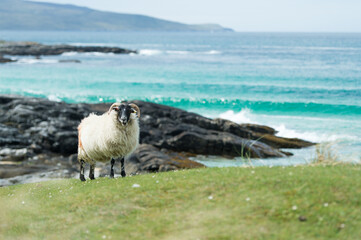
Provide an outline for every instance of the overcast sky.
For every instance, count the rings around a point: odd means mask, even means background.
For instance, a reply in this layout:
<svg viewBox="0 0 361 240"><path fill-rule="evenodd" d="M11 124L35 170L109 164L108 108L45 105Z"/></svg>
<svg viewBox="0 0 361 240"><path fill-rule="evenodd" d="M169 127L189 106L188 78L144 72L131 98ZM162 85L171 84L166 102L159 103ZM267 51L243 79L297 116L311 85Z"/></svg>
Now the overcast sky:
<svg viewBox="0 0 361 240"><path fill-rule="evenodd" d="M41 2L66 3L82 6L86 6L94 9L125 13L131 13L142 14L164 19L182 22L191 24L204 23L218 23L225 27L230 27L237 31L281 31L304 32L361 32L361 0L247 0L249 1L241 0L169 0L36 0Z"/></svg>

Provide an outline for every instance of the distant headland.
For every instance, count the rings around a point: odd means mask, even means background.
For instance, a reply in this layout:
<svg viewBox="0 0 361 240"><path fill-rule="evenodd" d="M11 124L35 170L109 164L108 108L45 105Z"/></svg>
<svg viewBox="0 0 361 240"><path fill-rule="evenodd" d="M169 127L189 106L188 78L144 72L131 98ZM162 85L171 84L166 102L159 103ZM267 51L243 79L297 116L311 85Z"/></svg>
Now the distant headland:
<svg viewBox="0 0 361 240"><path fill-rule="evenodd" d="M219 32L227 31L232 33L233 29L225 28L217 24L187 24L155 18L143 15L133 14L127 14L111 12L99 11L93 9L71 5L58 4L17 0L0 0L0 30L23 30L56 31L190 31Z"/></svg>

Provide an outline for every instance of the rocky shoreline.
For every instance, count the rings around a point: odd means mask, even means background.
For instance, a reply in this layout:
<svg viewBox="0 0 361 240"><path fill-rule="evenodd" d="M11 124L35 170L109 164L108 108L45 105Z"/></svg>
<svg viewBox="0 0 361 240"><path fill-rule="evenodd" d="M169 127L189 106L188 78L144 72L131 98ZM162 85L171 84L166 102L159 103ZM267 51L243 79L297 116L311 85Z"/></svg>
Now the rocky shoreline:
<svg viewBox="0 0 361 240"><path fill-rule="evenodd" d="M126 54L137 53L137 51L122 48L114 47L87 46L75 46L62 44L60 45L48 45L42 44L35 42L16 42L0 41L0 63L14 62L18 60L5 57L3 55L10 56L33 56L38 58L41 56L59 55L68 52L76 52L80 53L93 52L107 53L122 54ZM80 61L78 60L72 60L75 61Z"/></svg>
<svg viewBox="0 0 361 240"><path fill-rule="evenodd" d="M226 157L235 157L239 156L254 158L286 157L291 154L280 149L288 148L301 148L310 146L314 144L300 139L276 137L276 131L270 127L251 124L239 124L223 119L209 119L194 113L163 105L137 100L133 102L140 107L142 115L140 119L140 146L126 161L126 168L127 174L133 174L203 167L205 166L191 159L195 155L216 155ZM56 102L45 99L18 96L0 95L0 186L41 180L42 179L72 177L77 176L78 168L76 152L77 152L77 126L82 118L93 112L102 113L108 110L110 104L69 104L62 102ZM108 164L99 164L97 170L98 175L105 176L108 172Z"/></svg>

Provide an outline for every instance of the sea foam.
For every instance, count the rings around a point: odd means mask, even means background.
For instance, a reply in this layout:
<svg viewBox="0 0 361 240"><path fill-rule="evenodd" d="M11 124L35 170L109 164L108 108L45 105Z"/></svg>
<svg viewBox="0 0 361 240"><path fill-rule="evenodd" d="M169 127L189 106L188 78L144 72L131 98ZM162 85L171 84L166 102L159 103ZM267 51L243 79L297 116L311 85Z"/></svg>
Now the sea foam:
<svg viewBox="0 0 361 240"><path fill-rule="evenodd" d="M51 64L58 63L58 60L54 59L42 59L26 58L22 58L20 59L15 63L22 64L35 64L39 63L46 64Z"/></svg>
<svg viewBox="0 0 361 240"><path fill-rule="evenodd" d="M276 135L280 137L293 138L298 138L318 143L325 142L348 141L361 141L361 138L353 135L334 133L329 132L325 133L320 130L320 132L314 131L305 131L297 130L287 127L286 128L286 123L290 120L294 118L293 116L283 116L282 118L273 116L253 114L251 110L247 108L243 108L240 112L236 112L229 110L225 112L218 115L218 117L232 121L239 124L248 123L264 125L267 125L273 128L277 131ZM271 123L270 122L264 123L260 119L269 119L267 120L273 119ZM316 121L320 121L325 119L312 118L312 120ZM310 120L310 118L306 118L304 119Z"/></svg>
<svg viewBox="0 0 361 240"><path fill-rule="evenodd" d="M162 54L162 51L153 49L141 49L143 50L139 50L139 55L149 56Z"/></svg>
<svg viewBox="0 0 361 240"><path fill-rule="evenodd" d="M251 112L248 108L245 108L240 111L241 112L235 113L234 111L230 110L220 114L219 117L225 119L238 123L255 123L254 119L252 119Z"/></svg>

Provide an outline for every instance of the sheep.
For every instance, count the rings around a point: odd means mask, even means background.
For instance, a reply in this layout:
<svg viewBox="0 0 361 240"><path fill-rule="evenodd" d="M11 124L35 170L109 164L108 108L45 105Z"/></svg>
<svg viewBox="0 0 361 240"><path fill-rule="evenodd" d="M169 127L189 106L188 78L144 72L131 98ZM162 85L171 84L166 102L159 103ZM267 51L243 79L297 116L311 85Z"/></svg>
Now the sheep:
<svg viewBox="0 0 361 240"><path fill-rule="evenodd" d="M78 127L78 160L80 164L80 180L85 182L84 171L84 163L86 162L90 164L89 179L94 180L94 170L96 161L105 162L110 161L111 163L110 178L114 178L114 172L113 168L115 161L115 159L120 158L121 166L121 176L124 177L126 176L124 165L124 158L135 150L139 143L139 125L138 120L140 116L140 110L138 106L132 103L113 103L108 111L102 115L91 114L82 120Z"/></svg>

